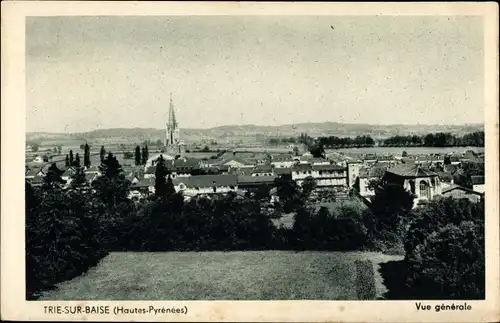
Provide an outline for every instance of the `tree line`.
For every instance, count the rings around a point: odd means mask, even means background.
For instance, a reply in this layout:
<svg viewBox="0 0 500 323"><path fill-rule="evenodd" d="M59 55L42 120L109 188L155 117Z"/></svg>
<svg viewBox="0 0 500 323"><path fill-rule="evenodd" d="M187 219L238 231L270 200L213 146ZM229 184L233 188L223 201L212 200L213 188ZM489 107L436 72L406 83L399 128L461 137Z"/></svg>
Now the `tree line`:
<svg viewBox="0 0 500 323"><path fill-rule="evenodd" d="M300 143L308 146L317 145L327 149L344 148L354 148L371 147L375 146L377 142L379 146L388 147L454 147L458 146L463 147L467 146L476 147L484 147L484 131L479 131L459 136L442 132L425 134L421 136L413 135L402 136L398 135L387 138L376 142L371 136L367 135L353 137L341 137L333 136L313 138L304 133L297 138L272 138L268 140L269 144L273 145L293 143Z"/></svg>
<svg viewBox="0 0 500 323"><path fill-rule="evenodd" d="M112 153L108 152L99 165L102 175L90 184L85 179L83 168L78 166L69 185L65 184L56 165L51 165L41 187L33 187L26 182L26 264L27 298L33 298L41 290L80 274L95 264L110 251L267 250L380 250L397 249L406 250L407 277L406 284L413 294L422 294L417 284L424 284L431 295L462 297L476 297L485 291L480 270L484 272L484 252L482 248L484 207L465 200L457 201L448 199L431 202L429 206L413 210L413 196L398 187L388 187L378 192L369 209L345 205L336 211L315 207L310 198L315 186L314 180L308 178L301 187L289 178L279 176L274 183L278 200L272 203L267 187L244 196L233 193L217 197L197 197L186 201L181 193L176 192L168 169L161 155L157 163L154 194L140 200L129 200L130 182L126 179L120 164ZM283 213L295 213L295 222L292 229L274 226L272 220ZM469 287L462 292L457 281L466 282ZM431 263L436 270L430 274L424 269ZM443 250L452 251L449 256Z"/></svg>
<svg viewBox="0 0 500 323"><path fill-rule="evenodd" d="M460 146L463 147L467 146L476 147L484 147L484 130L479 132L476 132L465 134L461 136L457 136L450 133L439 132L437 133L430 133L423 136L411 135L413 136L395 136L385 139L378 144L382 146L395 147L452 147Z"/></svg>

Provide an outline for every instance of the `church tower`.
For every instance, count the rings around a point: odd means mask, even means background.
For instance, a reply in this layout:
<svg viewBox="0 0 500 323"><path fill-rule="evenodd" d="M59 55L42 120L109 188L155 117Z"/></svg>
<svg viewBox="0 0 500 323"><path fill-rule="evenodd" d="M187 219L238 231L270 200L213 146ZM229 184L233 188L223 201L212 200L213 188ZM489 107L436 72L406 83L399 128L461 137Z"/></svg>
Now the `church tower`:
<svg viewBox="0 0 500 323"><path fill-rule="evenodd" d="M181 150L180 149L180 132L177 121L175 116L175 112L172 99L172 94L170 94L169 117L168 123L166 125L166 131L165 146L167 152L172 152L176 154L180 154Z"/></svg>

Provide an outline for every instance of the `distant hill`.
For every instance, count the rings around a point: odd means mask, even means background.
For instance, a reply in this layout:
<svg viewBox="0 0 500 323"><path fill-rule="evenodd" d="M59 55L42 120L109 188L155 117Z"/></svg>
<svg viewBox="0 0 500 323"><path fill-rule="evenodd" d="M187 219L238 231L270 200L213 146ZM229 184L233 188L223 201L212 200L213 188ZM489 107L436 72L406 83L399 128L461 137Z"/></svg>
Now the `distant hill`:
<svg viewBox="0 0 500 323"><path fill-rule="evenodd" d="M271 137L291 137L306 133L311 136L345 136L370 135L375 138L385 138L389 136L415 134L419 135L434 132L449 132L455 134L461 134L484 130L484 125L480 124L454 125L380 125L358 124L348 124L333 122L326 122L322 123L304 123L275 126L243 125L228 125L205 129L181 129L181 137L187 141L194 141L202 139L226 140L237 139ZM27 142L37 141L41 142L46 141L73 140L80 141L125 141L130 140L137 141L162 139L165 135L165 130L152 128L114 128L110 129L99 129L88 132L67 134L63 133L29 132L25 135Z"/></svg>

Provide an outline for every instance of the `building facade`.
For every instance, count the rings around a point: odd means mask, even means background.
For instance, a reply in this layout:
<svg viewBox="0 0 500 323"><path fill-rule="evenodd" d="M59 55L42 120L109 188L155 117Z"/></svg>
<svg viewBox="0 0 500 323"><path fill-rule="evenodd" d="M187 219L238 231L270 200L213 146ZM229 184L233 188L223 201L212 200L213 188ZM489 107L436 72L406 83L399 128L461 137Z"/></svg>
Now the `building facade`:
<svg viewBox="0 0 500 323"><path fill-rule="evenodd" d="M348 187L347 174L347 169L343 167L334 165L319 165L301 164L297 164L292 169L292 178L298 185L302 185L302 184L306 178L311 177L315 180L318 187Z"/></svg>

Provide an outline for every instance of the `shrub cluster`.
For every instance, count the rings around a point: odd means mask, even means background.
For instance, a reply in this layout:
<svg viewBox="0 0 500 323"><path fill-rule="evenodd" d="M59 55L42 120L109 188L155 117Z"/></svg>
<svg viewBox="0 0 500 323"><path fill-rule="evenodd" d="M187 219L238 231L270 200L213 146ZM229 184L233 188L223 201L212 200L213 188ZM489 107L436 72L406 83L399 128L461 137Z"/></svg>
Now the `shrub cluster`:
<svg viewBox="0 0 500 323"><path fill-rule="evenodd" d="M63 190L59 188L47 189L34 189L27 183L26 190L26 289L28 299L32 299L39 290L49 288L54 284L75 277L95 264L106 254L109 241L106 231L111 226L105 217L102 206L90 202L87 196L78 191L68 190Z"/></svg>
<svg viewBox="0 0 500 323"><path fill-rule="evenodd" d="M485 287L484 224L484 201L477 203L471 202L467 199L456 200L449 198L435 201L424 207L414 211L414 219L409 228L405 241L406 260L408 268L407 283L410 293L417 298L452 299L483 299Z"/></svg>

